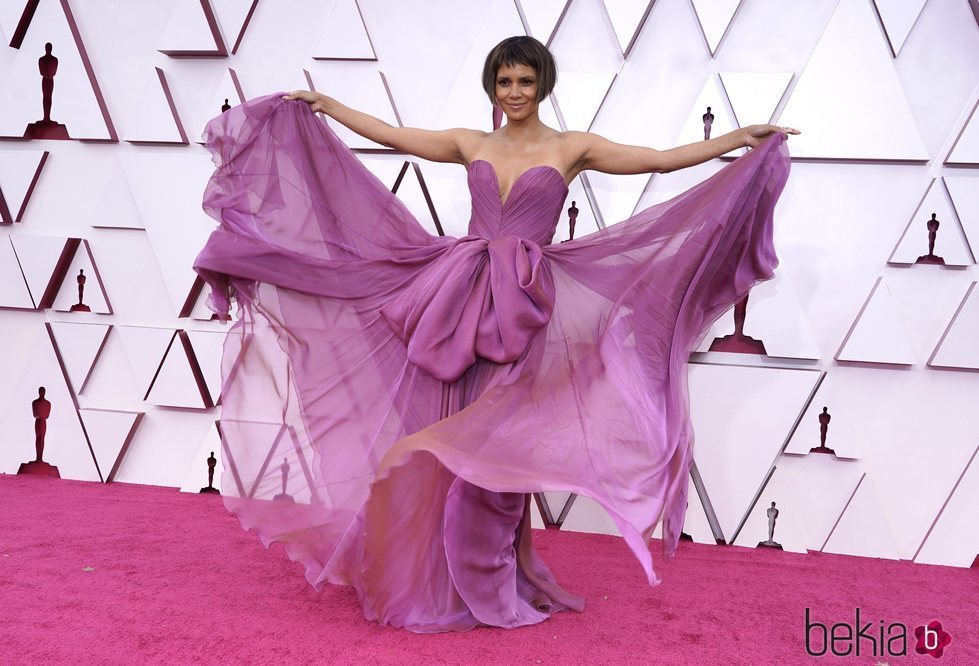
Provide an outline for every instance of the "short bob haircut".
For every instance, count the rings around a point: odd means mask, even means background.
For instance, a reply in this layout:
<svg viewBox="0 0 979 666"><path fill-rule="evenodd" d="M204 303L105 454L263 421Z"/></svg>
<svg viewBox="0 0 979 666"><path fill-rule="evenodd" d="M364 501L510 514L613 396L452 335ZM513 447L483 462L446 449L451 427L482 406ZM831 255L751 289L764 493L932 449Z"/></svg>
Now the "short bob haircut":
<svg viewBox="0 0 979 666"><path fill-rule="evenodd" d="M554 88L557 78L556 64L552 55L544 44L531 36L515 36L504 39L488 53L483 69L482 80L483 87L493 105L496 106L495 85L499 68L504 65L511 66L518 64L529 66L535 69L538 77L538 86L537 103L544 101Z"/></svg>

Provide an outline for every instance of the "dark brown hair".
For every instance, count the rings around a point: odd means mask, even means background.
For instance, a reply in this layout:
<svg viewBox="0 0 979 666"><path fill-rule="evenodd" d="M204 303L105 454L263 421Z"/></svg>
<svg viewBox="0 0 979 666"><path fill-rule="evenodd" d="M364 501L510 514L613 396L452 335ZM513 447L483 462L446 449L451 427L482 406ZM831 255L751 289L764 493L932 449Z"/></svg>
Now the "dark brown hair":
<svg viewBox="0 0 979 666"><path fill-rule="evenodd" d="M552 91L557 79L557 70L553 56L544 44L531 36L513 36L505 39L495 46L487 55L482 74L482 85L492 104L496 105L495 92L496 79L499 68L504 65L511 66L520 64L532 67L536 70L538 82L537 103L542 102Z"/></svg>

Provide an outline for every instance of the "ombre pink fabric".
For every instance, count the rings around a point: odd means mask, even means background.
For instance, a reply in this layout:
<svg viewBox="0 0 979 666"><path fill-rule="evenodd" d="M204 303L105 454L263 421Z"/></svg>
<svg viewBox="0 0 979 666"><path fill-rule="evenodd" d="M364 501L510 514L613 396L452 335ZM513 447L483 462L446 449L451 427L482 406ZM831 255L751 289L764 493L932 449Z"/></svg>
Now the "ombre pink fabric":
<svg viewBox="0 0 979 666"><path fill-rule="evenodd" d="M384 624L425 632L533 624L564 608L583 609L583 600L561 588L531 546L528 493L563 490L591 497L606 509L653 584L658 583L647 541L661 521L665 556L674 553L683 521L693 438L688 411L686 361L709 325L777 266L772 239L773 212L790 170L784 135L777 134L687 192L586 237L551 245L568 187L553 167L537 166L520 175L504 203L492 164L477 159L467 168L473 215L465 238L433 237L303 102L281 100L278 94L249 101L210 121L204 135L217 167L204 196L204 209L220 222L194 265L211 287L214 309L227 314L232 296L241 308L225 342L221 425L224 465L221 486L227 507L268 544L281 541L315 587L327 582L354 586L365 615Z"/></svg>

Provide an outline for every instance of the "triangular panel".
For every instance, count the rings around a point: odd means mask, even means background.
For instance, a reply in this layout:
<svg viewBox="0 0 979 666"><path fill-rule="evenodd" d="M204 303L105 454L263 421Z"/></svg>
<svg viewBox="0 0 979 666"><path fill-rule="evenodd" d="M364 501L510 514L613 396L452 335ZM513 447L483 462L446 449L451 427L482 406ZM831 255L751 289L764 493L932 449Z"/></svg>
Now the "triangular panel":
<svg viewBox="0 0 979 666"><path fill-rule="evenodd" d="M124 138L131 143L179 144L188 144L189 140L180 119L174 99L164 71L157 66L152 76L148 77L139 102L132 116Z"/></svg>
<svg viewBox="0 0 979 666"><path fill-rule="evenodd" d="M608 15L623 55L628 56L643 25L653 5L656 0L603 0Z"/></svg>
<svg viewBox="0 0 979 666"><path fill-rule="evenodd" d="M710 52L714 55L722 38L741 4L742 0L691 0L701 26Z"/></svg>
<svg viewBox="0 0 979 666"><path fill-rule="evenodd" d="M865 0L841 0L799 79L779 120L778 124L802 129L802 134L792 137L792 156L799 157L886 160L927 160L929 156L917 128L892 60L869 2Z"/></svg>
<svg viewBox="0 0 979 666"><path fill-rule="evenodd" d="M967 121L956 140L945 163L959 165L979 165L979 102L976 102Z"/></svg>
<svg viewBox="0 0 979 666"><path fill-rule="evenodd" d="M967 266L975 263L972 251L950 201L941 178L930 184L926 194L911 218L887 263L903 265L926 264L952 266ZM931 231L935 229L934 247L931 248Z"/></svg>
<svg viewBox="0 0 979 666"><path fill-rule="evenodd" d="M117 137L103 97L67 0L40 0L0 93L4 103L0 108L0 136L11 138L60 139L75 139L99 141L116 141ZM42 111L42 80L39 74L39 58L49 59L44 66L54 71L49 116L44 119ZM53 45L49 55L46 50L46 44Z"/></svg>
<svg viewBox="0 0 979 666"><path fill-rule="evenodd" d="M737 127L746 127L753 124L765 124L769 123L793 76L793 72L722 72L720 75L724 90L735 114L734 122Z"/></svg>
<svg viewBox="0 0 979 666"><path fill-rule="evenodd" d="M960 475L934 523L929 530L922 544L914 558L914 562L951 566L970 567L979 553L979 528L975 519L979 514L979 449L977 449Z"/></svg>
<svg viewBox="0 0 979 666"><path fill-rule="evenodd" d="M588 131L616 76L616 72L570 72L562 71L553 95L560 101L560 108L565 130Z"/></svg>
<svg viewBox="0 0 979 666"><path fill-rule="evenodd" d="M122 341L128 363L133 375L135 385L139 391L138 400L143 400L176 336L174 329L116 325L114 330Z"/></svg>
<svg viewBox="0 0 979 666"><path fill-rule="evenodd" d="M0 238L0 308L7 309L28 309L32 310L36 308L16 254L10 241L10 237Z"/></svg>
<svg viewBox="0 0 979 666"><path fill-rule="evenodd" d="M820 372L740 366L726 366L692 363L689 371L691 411L697 442L695 458L707 494L717 516L724 538L731 538L750 506L752 500L771 470L802 406L806 403L819 376Z"/></svg>
<svg viewBox="0 0 979 666"><path fill-rule="evenodd" d="M875 7L882 23L891 48L892 54L896 57L900 52L902 47L925 4L926 0L874 0Z"/></svg>
<svg viewBox="0 0 979 666"><path fill-rule="evenodd" d="M113 481L121 463L126 454L144 415L142 412L131 412L95 409L81 409L80 414L104 479L107 483Z"/></svg>
<svg viewBox="0 0 979 666"><path fill-rule="evenodd" d="M222 57L228 55L228 50L220 31L216 16L208 0L176 0L173 9L158 46L160 52L173 57Z"/></svg>
<svg viewBox="0 0 979 666"><path fill-rule="evenodd" d="M49 151L0 151L0 222L7 224L22 221L29 202L48 157Z"/></svg>
<svg viewBox="0 0 979 666"><path fill-rule="evenodd" d="M882 505L879 494L869 476L864 475L829 537L822 551L831 553L891 559L898 559L899 555L895 538Z"/></svg>
<svg viewBox="0 0 979 666"><path fill-rule="evenodd" d="M111 326L98 324L59 322L49 322L51 327L72 388L75 394L81 394L96 362L106 342Z"/></svg>
<svg viewBox="0 0 979 666"><path fill-rule="evenodd" d="M976 282L972 282L929 360L928 365L934 367L953 368L979 370L979 290Z"/></svg>
<svg viewBox="0 0 979 666"><path fill-rule="evenodd" d="M196 409L210 409L213 405L203 375L186 333L180 330L170 347L145 398L150 403L162 406Z"/></svg>
<svg viewBox="0 0 979 666"><path fill-rule="evenodd" d="M336 0L327 16L324 29L313 47L313 58L323 60L357 60L376 61L377 57L361 13L357 0Z"/></svg>
<svg viewBox="0 0 979 666"><path fill-rule="evenodd" d="M870 292L862 308L856 317L835 358L840 361L855 361L859 362L910 365L915 364L915 354L903 323L903 318L883 278L879 277Z"/></svg>
<svg viewBox="0 0 979 666"><path fill-rule="evenodd" d="M525 28L528 34L534 37L543 43L549 45L559 24L571 4L571 0L516 0L521 14L525 22Z"/></svg>

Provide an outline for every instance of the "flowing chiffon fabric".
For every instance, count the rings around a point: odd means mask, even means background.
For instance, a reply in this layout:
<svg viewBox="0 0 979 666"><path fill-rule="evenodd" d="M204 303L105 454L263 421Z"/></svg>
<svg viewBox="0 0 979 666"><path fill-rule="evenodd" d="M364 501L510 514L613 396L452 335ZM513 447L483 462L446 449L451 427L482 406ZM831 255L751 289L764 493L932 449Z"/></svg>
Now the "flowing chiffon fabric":
<svg viewBox="0 0 979 666"><path fill-rule="evenodd" d="M655 526L662 521L664 555L673 555L682 528L693 440L688 411L686 360L708 326L759 281L770 278L777 262L772 239L773 209L789 174L785 136L776 133L696 187L601 231L570 242L550 244L568 189L553 167L533 167L518 178L504 202L492 164L477 159L467 168L473 208L467 237L433 237L303 102L281 100L279 94L252 100L211 120L204 135L217 167L204 195L204 209L220 222L194 265L212 289L211 306L227 314L232 295L241 308L224 346L221 430L225 463L221 486L226 506L266 543L281 542L317 588L325 582L352 585L368 619L421 632L464 630L480 625L512 627L539 622L557 610L583 608L583 599L561 589L530 543L529 492L567 491L591 497L607 510L653 585L658 583L648 543Z"/></svg>

